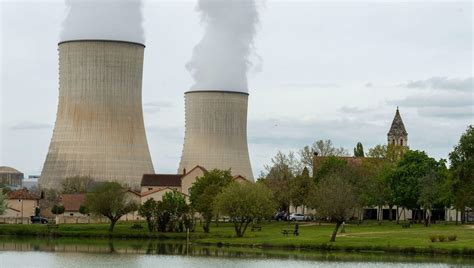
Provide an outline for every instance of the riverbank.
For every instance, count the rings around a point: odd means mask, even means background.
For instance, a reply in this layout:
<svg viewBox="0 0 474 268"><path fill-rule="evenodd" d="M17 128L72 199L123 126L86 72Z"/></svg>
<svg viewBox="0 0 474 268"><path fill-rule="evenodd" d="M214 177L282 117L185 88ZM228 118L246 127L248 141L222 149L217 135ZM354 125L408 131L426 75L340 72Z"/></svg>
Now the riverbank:
<svg viewBox="0 0 474 268"><path fill-rule="evenodd" d="M443 254L474 256L474 229L468 225L438 224L427 227L417 224L405 229L392 222L386 222L381 225L373 223L359 225L347 225L345 229L347 233L339 234L335 242L329 242L329 237L333 229L333 225L320 225L312 223L300 223L300 235L296 237L291 235L287 236L282 236L282 229L293 229L293 223L281 222L261 224L262 230L253 232L248 229L244 237L238 238L234 236L233 226L229 223L221 224L217 227L212 223L211 232L207 234L203 232L201 227L197 226L195 232L190 232L190 240L192 244L200 245L284 249L313 250L333 250L351 252L391 252L404 253ZM102 238L109 237L108 224L62 224L57 228L49 228L45 225L2 225L0 227L0 235L9 236L70 237ZM146 223L140 223L144 229L135 229L131 226L135 223L121 222L115 228L112 237L116 238L139 239L165 239L186 240L186 233L149 233L146 229ZM443 242L431 242L430 237L442 235L447 239ZM448 241L448 236L456 236L456 241Z"/></svg>

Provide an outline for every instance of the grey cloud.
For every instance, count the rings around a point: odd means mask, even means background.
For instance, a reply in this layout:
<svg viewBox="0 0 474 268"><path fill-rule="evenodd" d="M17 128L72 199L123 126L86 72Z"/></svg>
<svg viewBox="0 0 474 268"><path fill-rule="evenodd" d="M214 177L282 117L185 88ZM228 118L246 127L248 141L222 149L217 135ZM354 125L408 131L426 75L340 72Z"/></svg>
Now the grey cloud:
<svg viewBox="0 0 474 268"><path fill-rule="evenodd" d="M339 109L342 113L353 114L358 114L370 112L375 110L371 108L361 108L350 106L344 106Z"/></svg>
<svg viewBox="0 0 474 268"><path fill-rule="evenodd" d="M408 88L432 89L450 90L467 91L474 91L474 77L460 78L437 77L433 77L428 79L424 80L409 81L408 83L401 85Z"/></svg>
<svg viewBox="0 0 474 268"><path fill-rule="evenodd" d="M337 88L341 87L341 85L333 83L290 83L289 84L285 84L281 85L284 87L297 88Z"/></svg>
<svg viewBox="0 0 474 268"><path fill-rule="evenodd" d="M48 129L52 128L52 125L44 123L25 122L21 122L17 124L10 127L11 130L29 130L44 129Z"/></svg>
<svg viewBox="0 0 474 268"><path fill-rule="evenodd" d="M423 107L417 110L420 116L429 117L437 117L457 119L460 118L460 119L469 118L473 118L474 116L474 106L467 106L463 107Z"/></svg>
<svg viewBox="0 0 474 268"><path fill-rule="evenodd" d="M464 93L453 94L443 93L432 93L428 94L422 94L412 95L407 97L403 99L386 101L388 104L395 105L410 107L455 107L470 106L474 105L473 95Z"/></svg>

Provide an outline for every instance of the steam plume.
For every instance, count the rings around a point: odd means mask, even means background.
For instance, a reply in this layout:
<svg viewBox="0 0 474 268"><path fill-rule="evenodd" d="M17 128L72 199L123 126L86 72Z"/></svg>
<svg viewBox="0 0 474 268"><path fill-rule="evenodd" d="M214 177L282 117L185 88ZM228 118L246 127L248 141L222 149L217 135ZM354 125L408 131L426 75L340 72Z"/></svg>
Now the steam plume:
<svg viewBox="0 0 474 268"><path fill-rule="evenodd" d="M190 88L193 90L205 89L209 90L248 91L246 74L251 64L249 57L252 51L256 28L258 21L258 12L255 0L199 0L197 10L201 12L202 20L205 24L205 33L202 39L194 48L192 59L186 66L195 80L195 84Z"/></svg>
<svg viewBox="0 0 474 268"><path fill-rule="evenodd" d="M67 16L64 21L60 37L61 41L85 39L98 39L126 41L144 43L144 32L142 26L141 0L66 0L66 5L69 10Z"/></svg>

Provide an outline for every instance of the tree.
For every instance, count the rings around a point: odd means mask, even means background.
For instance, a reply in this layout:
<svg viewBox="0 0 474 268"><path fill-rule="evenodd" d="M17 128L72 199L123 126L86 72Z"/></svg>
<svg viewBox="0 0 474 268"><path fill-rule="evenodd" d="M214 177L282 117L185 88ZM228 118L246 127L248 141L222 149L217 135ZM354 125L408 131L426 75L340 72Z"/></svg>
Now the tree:
<svg viewBox="0 0 474 268"><path fill-rule="evenodd" d="M313 166L313 159L315 154L322 157L331 156L348 156L348 152L342 147L338 148L334 147L331 140L317 140L310 146L306 146L301 149L298 153L300 158L301 164L308 167L310 174L314 175Z"/></svg>
<svg viewBox="0 0 474 268"><path fill-rule="evenodd" d="M216 197L222 190L226 186L234 180L231 174L230 170L222 170L214 169L204 173L203 177L198 177L196 181L189 190L190 194L190 199L191 207L196 211L200 213L204 220L204 224L203 226L204 232L208 233L210 229L210 223L214 215L214 201Z"/></svg>
<svg viewBox="0 0 474 268"><path fill-rule="evenodd" d="M362 143L360 142L359 141L354 149L354 157L364 157L365 155Z"/></svg>
<svg viewBox="0 0 474 268"><path fill-rule="evenodd" d="M138 209L138 204L129 198L124 188L118 182L103 182L89 193L87 195L85 204L92 213L107 217L110 221L109 231L112 232L117 221L124 215Z"/></svg>
<svg viewBox="0 0 474 268"><path fill-rule="evenodd" d="M308 205L308 201L311 195L311 191L313 188L314 181L309 175L309 170L305 167L301 175L296 176L293 180L290 181L290 197L292 205L296 207L303 206L303 208Z"/></svg>
<svg viewBox="0 0 474 268"><path fill-rule="evenodd" d="M314 176L316 180L317 181L326 176L332 173L337 172L342 172L346 170L348 165L346 160L343 159L335 156L329 156L324 159L318 169L314 171Z"/></svg>
<svg viewBox="0 0 474 268"><path fill-rule="evenodd" d="M334 243L338 230L342 223L350 218L354 214L355 210L358 206L358 198L356 194L356 190L349 176L338 173L331 173L322 178L317 185L317 189L313 196L312 203L312 207L316 208L316 210L320 217L327 218L336 223L336 225L331 237L330 241Z"/></svg>
<svg viewBox="0 0 474 268"><path fill-rule="evenodd" d="M188 214L190 210L183 195L179 192L173 191L164 194L162 201L158 203L157 209L162 211L163 214L166 213L166 219L169 221L161 224L164 225L167 231L176 232L182 232L185 228L189 228L191 226L184 226L189 224L187 220L191 217Z"/></svg>
<svg viewBox="0 0 474 268"><path fill-rule="evenodd" d="M51 209L51 213L55 215L63 214L65 210L64 206L58 205L54 205Z"/></svg>
<svg viewBox="0 0 474 268"><path fill-rule="evenodd" d="M465 213L466 207L474 207L474 129L474 125L468 125L466 132L462 134L458 143L449 155L449 158L451 163L450 170L453 180L452 188L453 194L453 206L461 211L461 220L463 224L465 220Z"/></svg>
<svg viewBox="0 0 474 268"><path fill-rule="evenodd" d="M237 237L242 237L244 234L249 224L254 221L268 218L272 216L275 208L271 192L265 185L258 183L240 183L234 182L229 185L218 195L214 204L216 211L221 214L229 216L231 221L234 225L235 232Z"/></svg>
<svg viewBox="0 0 474 268"><path fill-rule="evenodd" d="M157 207L157 201L156 201L152 198L150 198L141 205L138 210L138 214L145 219L147 223L148 229L151 233L154 229L154 225L153 216Z"/></svg>
<svg viewBox="0 0 474 268"><path fill-rule="evenodd" d="M64 179L62 183L62 193L65 194L86 193L89 189L91 186L92 182L93 182L91 178L87 176L75 176L73 177L69 177Z"/></svg>
<svg viewBox="0 0 474 268"><path fill-rule="evenodd" d="M408 150L403 156L389 176L389 182L391 190L393 194L395 204L405 209L418 210L420 207L419 202L422 185L423 183L422 178L428 175L432 171L437 171L440 164L434 159L427 156L425 152L419 151L412 151Z"/></svg>
<svg viewBox="0 0 474 268"><path fill-rule="evenodd" d="M5 212L7 208L7 202L5 196L5 195L1 190L0 193L0 215L3 215Z"/></svg>
<svg viewBox="0 0 474 268"><path fill-rule="evenodd" d="M82 205L80 205L79 209L79 213L83 214L84 215L90 214L89 213L90 211L89 210L86 206Z"/></svg>
<svg viewBox="0 0 474 268"><path fill-rule="evenodd" d="M445 206L444 202L444 196L443 194L446 189L445 187L444 189L445 183L448 177L447 174L447 168L441 160L437 169L432 169L428 170L427 174L421 178L420 195L418 200L418 204L425 209L426 213L425 218L425 225L428 226L431 220L431 216L433 208L437 206Z"/></svg>
<svg viewBox="0 0 474 268"><path fill-rule="evenodd" d="M294 152L290 151L286 154L280 151L278 151L276 155L271 159L271 165L264 165L265 172L260 177L266 177L270 175L270 172L281 171L285 170L283 171L288 172L291 178L302 172L302 164L300 160L296 156Z"/></svg>
<svg viewBox="0 0 474 268"><path fill-rule="evenodd" d="M372 148L370 148L367 154L367 157L374 158L386 158L387 156L387 145L377 145Z"/></svg>
<svg viewBox="0 0 474 268"><path fill-rule="evenodd" d="M365 158L360 167L361 176L361 180L359 183L361 190L361 197L365 206L373 207L374 206L378 207L378 212L377 219L381 221L383 217L381 213L384 205L388 205L390 209L394 206L393 197L390 187L388 177L394 166L391 162L384 158ZM390 220L392 220L392 214L390 211L389 216Z"/></svg>

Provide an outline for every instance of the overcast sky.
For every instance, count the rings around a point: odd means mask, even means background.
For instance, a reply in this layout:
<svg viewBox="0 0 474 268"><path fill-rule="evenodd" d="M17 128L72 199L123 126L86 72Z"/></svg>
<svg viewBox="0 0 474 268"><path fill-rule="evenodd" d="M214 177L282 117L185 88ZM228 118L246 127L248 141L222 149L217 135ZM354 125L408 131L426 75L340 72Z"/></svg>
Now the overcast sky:
<svg viewBox="0 0 474 268"><path fill-rule="evenodd" d="M392 119L398 105L408 133L408 143L411 148L425 151L435 158L446 158L467 126L474 122L473 55L473 29L472 22L473 6L471 2L397 2L273 1L260 2L260 21L255 45L254 66L248 76L250 98L249 105L248 134L250 155L254 174L258 175L264 164L278 151L296 150L318 139L331 139L336 146L342 146L351 151L359 140L366 149L378 144L385 144ZM0 21L1 25L0 56L1 61L0 120L0 165L12 166L27 174L40 174L46 156L54 125L58 98L58 65L57 44L66 7L62 1L1 1ZM152 159L157 173L175 173L178 167L184 136L184 94L194 83L185 65L191 58L193 46L201 39L203 31L194 1L144 1L144 23L146 43L143 88L144 117Z"/></svg>

